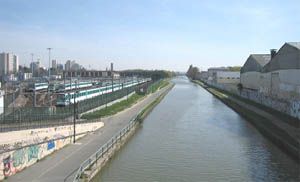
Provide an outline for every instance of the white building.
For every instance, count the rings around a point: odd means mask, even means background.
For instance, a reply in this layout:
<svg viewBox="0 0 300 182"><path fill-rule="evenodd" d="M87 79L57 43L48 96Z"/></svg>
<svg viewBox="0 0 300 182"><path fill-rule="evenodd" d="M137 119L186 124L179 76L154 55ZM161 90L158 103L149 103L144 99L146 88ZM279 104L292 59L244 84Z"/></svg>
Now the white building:
<svg viewBox="0 0 300 182"><path fill-rule="evenodd" d="M4 93L1 89L0 92L0 116L4 111Z"/></svg>
<svg viewBox="0 0 300 182"><path fill-rule="evenodd" d="M74 61L68 60L65 65L65 71L77 71L81 69L82 67Z"/></svg>
<svg viewBox="0 0 300 182"><path fill-rule="evenodd" d="M226 71L217 71L213 76L213 80L215 83L222 84L236 84L240 83L240 72Z"/></svg>
<svg viewBox="0 0 300 182"><path fill-rule="evenodd" d="M32 73L20 73L19 76L19 80L23 80L22 81L30 79L33 77Z"/></svg>
<svg viewBox="0 0 300 182"><path fill-rule="evenodd" d="M213 82L214 78L214 76L215 76L217 71L228 71L228 68L222 67L216 67L214 68L209 68L207 72L208 76L207 80L209 81L207 82Z"/></svg>

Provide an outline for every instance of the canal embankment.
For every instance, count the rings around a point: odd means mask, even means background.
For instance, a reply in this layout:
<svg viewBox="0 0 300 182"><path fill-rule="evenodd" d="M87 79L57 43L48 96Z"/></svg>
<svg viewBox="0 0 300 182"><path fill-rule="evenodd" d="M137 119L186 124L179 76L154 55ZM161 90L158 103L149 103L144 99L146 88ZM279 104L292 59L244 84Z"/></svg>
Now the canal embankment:
<svg viewBox="0 0 300 182"><path fill-rule="evenodd" d="M70 122L59 125L47 126L14 131L0 132L0 161L4 163L0 166L0 181L13 175L35 164L66 146L73 143L74 131L73 118L68 118ZM90 133L92 133L104 126L104 123L101 121L102 117L108 117L128 108L137 103L143 98L148 95L136 94L134 90L133 92L121 98L108 103L100 107L100 113L93 118L86 118L82 117L76 121L75 130L76 140L85 136ZM150 85L150 87L155 87L162 88L163 84L163 81L158 81ZM89 112L92 113L99 110L96 109Z"/></svg>
<svg viewBox="0 0 300 182"><path fill-rule="evenodd" d="M299 163L300 161L300 135L299 120L294 119L289 117L282 114L277 111L273 111L264 107L246 100L238 96L227 92L206 84L200 81L192 81L201 86L205 89L223 102L245 118L255 126L263 135L269 139L275 144L283 151Z"/></svg>
<svg viewBox="0 0 300 182"><path fill-rule="evenodd" d="M81 165L78 170L75 176L75 181L91 181L102 169L110 160L126 143L134 134L137 129L138 129L140 125L147 116L160 102L168 93L175 85L172 83L168 82L168 84L164 84L160 87L156 87L155 91L162 89L166 87L162 93L155 99L144 107L135 117L131 119L131 121L114 136L85 161Z"/></svg>
<svg viewBox="0 0 300 182"><path fill-rule="evenodd" d="M157 81L149 86L147 88L145 92L135 92L120 99L109 105L105 105L100 108L98 108L88 112L81 115L81 118L86 120L97 119L110 116L122 111L130 107L135 104L148 95L157 91L158 90L163 88L169 85L170 83L168 79L163 79L158 81Z"/></svg>
<svg viewBox="0 0 300 182"><path fill-rule="evenodd" d="M82 162L83 162L123 128L128 124L130 120L134 117L145 107L153 101L163 93L167 88L161 88L155 92L147 95L142 99L135 104L125 110L121 111L114 115L101 118L101 122L103 122L104 126L98 130L95 131L78 140L75 144L68 145L60 150L56 151L55 155L50 155L44 159L20 172L8 178L7 181L50 181L48 182L57 181L73 181L75 173ZM11 166L14 165L13 160Z"/></svg>

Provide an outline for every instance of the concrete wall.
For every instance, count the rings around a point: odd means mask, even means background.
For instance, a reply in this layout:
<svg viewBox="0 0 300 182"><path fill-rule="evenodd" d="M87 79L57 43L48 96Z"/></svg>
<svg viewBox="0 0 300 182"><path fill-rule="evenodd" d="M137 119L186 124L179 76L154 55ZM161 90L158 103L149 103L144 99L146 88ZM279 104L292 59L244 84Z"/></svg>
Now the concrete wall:
<svg viewBox="0 0 300 182"><path fill-rule="evenodd" d="M258 91L246 89L243 89L241 92L235 87L231 84L219 84L215 83L207 82L208 84L220 89L225 90L234 94L239 95L244 98L248 99L255 102L271 108L296 118L300 119L300 100L298 99L289 99L289 100L276 97L272 97Z"/></svg>
<svg viewBox="0 0 300 182"><path fill-rule="evenodd" d="M280 70L267 73L262 73L261 76L260 83L260 87L259 91L264 94L272 97L276 97L282 99L290 100L295 99L300 99L300 70L298 69L290 69L288 70Z"/></svg>
<svg viewBox="0 0 300 182"><path fill-rule="evenodd" d="M243 86L245 88L257 90L259 90L259 85L261 73L259 72L245 72L247 73L242 73L241 76L241 83Z"/></svg>
<svg viewBox="0 0 300 182"><path fill-rule="evenodd" d="M266 73L252 72L248 72L241 74L241 84L242 82L244 88L252 89L257 90L261 93L267 96L282 99L284 99L288 101L291 100L299 100L300 98L300 70L298 69L290 69L286 70L282 70L274 71Z"/></svg>
<svg viewBox="0 0 300 182"><path fill-rule="evenodd" d="M55 151L60 149L66 145L72 142L72 137L67 138L63 139L57 139L72 135L73 131L72 125L66 125L68 126L63 126L47 128L26 130L0 133L0 151L7 151L10 149L19 148L21 149L14 150L0 154L0 180L2 180L9 176L13 175L18 172L32 165L37 162L41 159ZM96 123L77 124L76 129L77 133L80 133L90 131L94 131L104 126L103 122L94 122ZM76 137L77 139L85 135L81 135ZM43 142L42 144L35 144L36 143L40 143Z"/></svg>
<svg viewBox="0 0 300 182"><path fill-rule="evenodd" d="M3 93L3 91L2 93L0 89L0 116L4 111L4 96L2 95Z"/></svg>
<svg viewBox="0 0 300 182"><path fill-rule="evenodd" d="M214 82L222 84L236 84L240 83L240 72L224 71L215 71L217 72L213 73L212 80L212 82Z"/></svg>

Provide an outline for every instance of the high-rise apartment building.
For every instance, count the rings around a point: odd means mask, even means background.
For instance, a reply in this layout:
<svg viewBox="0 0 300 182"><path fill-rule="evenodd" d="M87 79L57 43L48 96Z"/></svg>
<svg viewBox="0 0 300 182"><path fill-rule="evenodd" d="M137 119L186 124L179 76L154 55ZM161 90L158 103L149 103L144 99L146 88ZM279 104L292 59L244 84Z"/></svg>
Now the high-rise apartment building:
<svg viewBox="0 0 300 182"><path fill-rule="evenodd" d="M2 76L17 73L19 70L19 61L18 56L15 55L10 53L0 53L0 76Z"/></svg>
<svg viewBox="0 0 300 182"><path fill-rule="evenodd" d="M77 71L81 69L83 67L74 61L68 60L65 65L65 71Z"/></svg>
<svg viewBox="0 0 300 182"><path fill-rule="evenodd" d="M14 55L13 56L13 71L14 73L18 73L19 69L19 60L18 56Z"/></svg>
<svg viewBox="0 0 300 182"><path fill-rule="evenodd" d="M57 61L56 60L52 60L52 68L55 69L57 68Z"/></svg>

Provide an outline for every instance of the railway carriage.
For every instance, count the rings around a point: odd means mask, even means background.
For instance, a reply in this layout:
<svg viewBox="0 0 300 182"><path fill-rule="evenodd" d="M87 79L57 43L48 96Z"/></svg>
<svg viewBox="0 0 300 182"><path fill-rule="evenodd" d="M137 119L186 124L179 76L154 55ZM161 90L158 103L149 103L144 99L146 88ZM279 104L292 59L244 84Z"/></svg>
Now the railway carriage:
<svg viewBox="0 0 300 182"><path fill-rule="evenodd" d="M75 102L78 102L102 95L102 94L111 93L112 91L112 85L107 85L109 86L105 86L96 88L92 88L84 90L80 90L76 93L77 92L72 91L65 93L60 93L58 96L56 105L59 106L64 106L75 103L74 102L74 96L75 98ZM121 90L121 89L134 86L135 85L149 81L149 79L144 79L142 80L137 80L128 82L121 84L117 83L113 85L113 91Z"/></svg>
<svg viewBox="0 0 300 182"><path fill-rule="evenodd" d="M58 87L57 91L60 92L69 91L77 88L79 89L83 88L92 87L93 85L93 83L91 82L81 82L77 83L72 83L60 84Z"/></svg>
<svg viewBox="0 0 300 182"><path fill-rule="evenodd" d="M30 83L29 86L28 90L34 92L32 91L36 91L47 90L48 88L48 83L44 82L40 83Z"/></svg>

